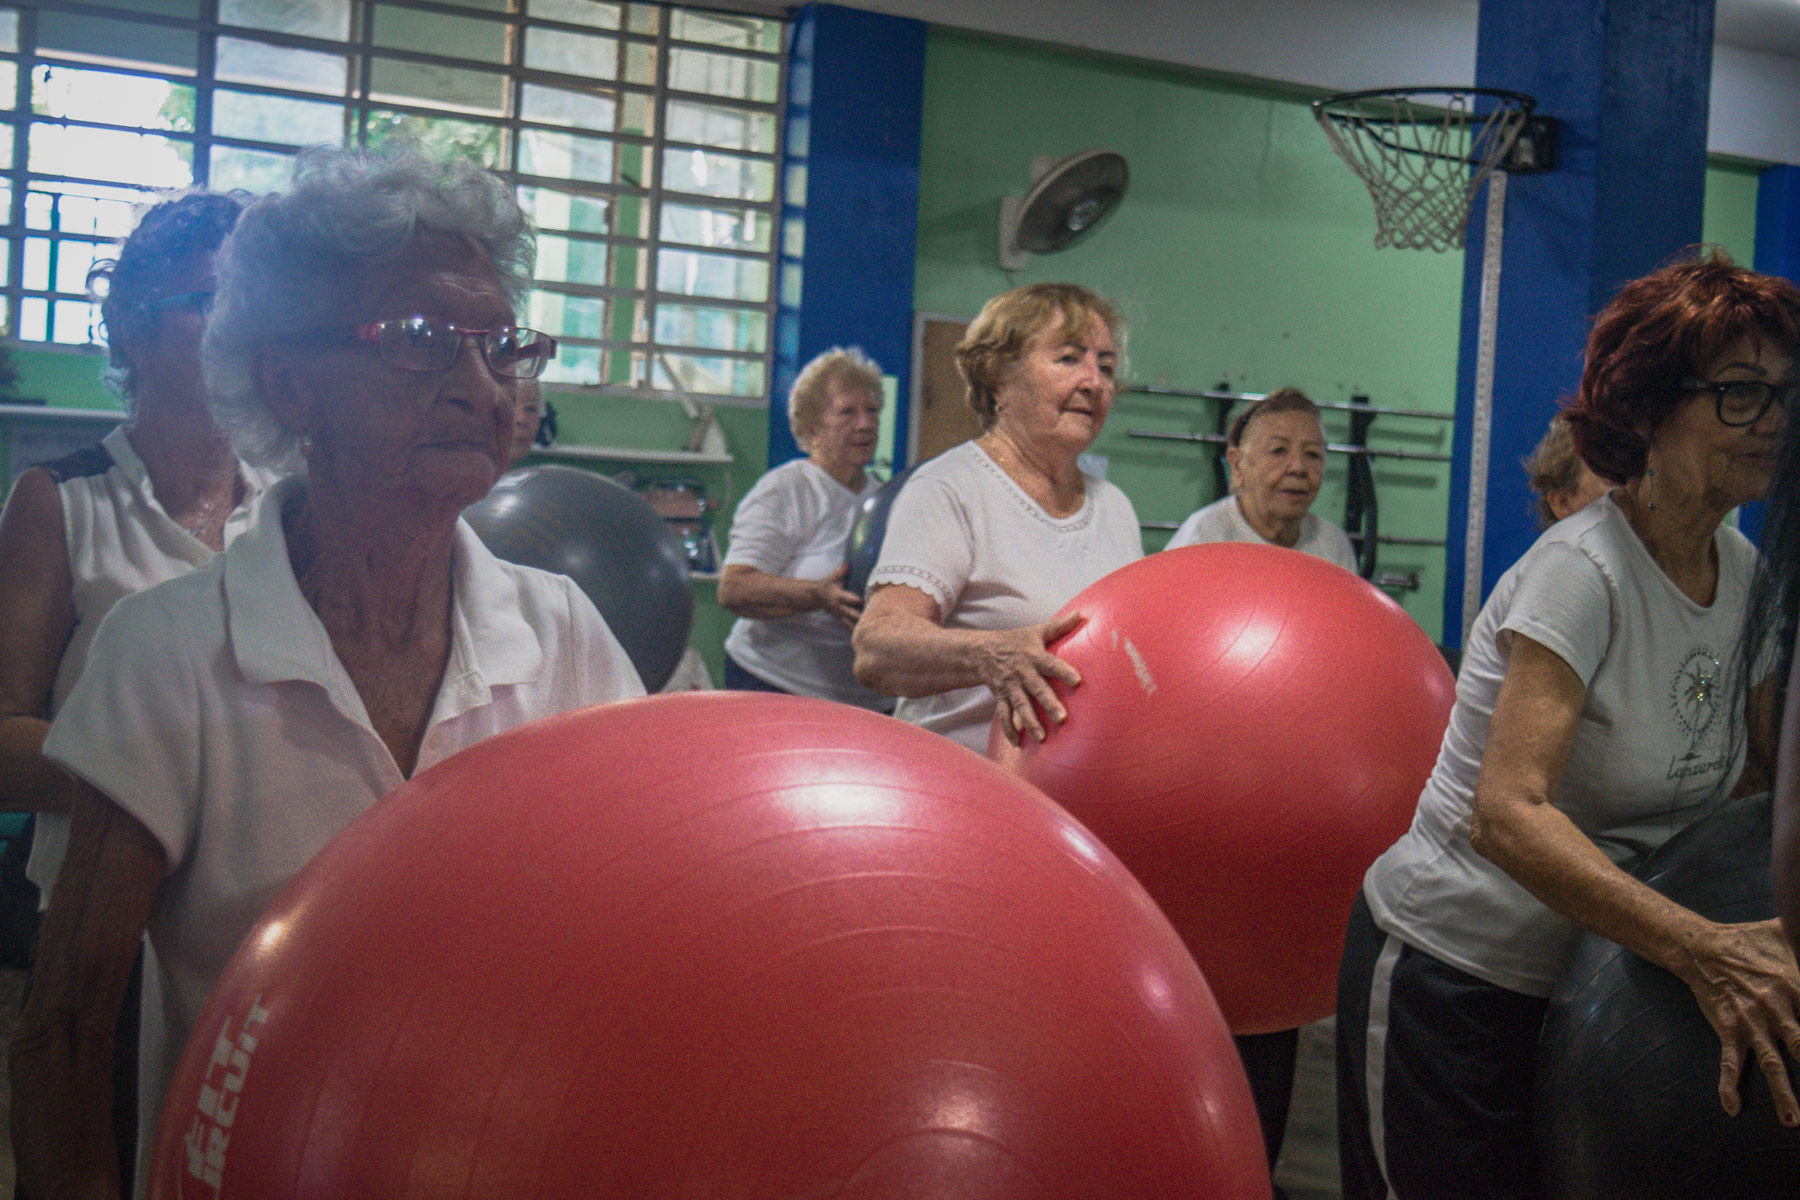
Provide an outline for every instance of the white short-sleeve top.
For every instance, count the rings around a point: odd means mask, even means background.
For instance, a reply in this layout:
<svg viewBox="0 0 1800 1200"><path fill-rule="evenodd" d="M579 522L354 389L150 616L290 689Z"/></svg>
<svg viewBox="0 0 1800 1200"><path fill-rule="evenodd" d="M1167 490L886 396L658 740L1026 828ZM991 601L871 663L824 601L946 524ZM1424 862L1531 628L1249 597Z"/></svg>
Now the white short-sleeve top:
<svg viewBox="0 0 1800 1200"><path fill-rule="evenodd" d="M803 458L780 465L764 475L741 500L733 518L725 566L742 565L775 576L811 580L824 579L845 563L848 541L862 500L878 491L881 483L871 478L859 492L847 488L811 460ZM777 619L737 619L725 641L725 651L748 672L785 691L885 711L893 701L862 686L854 678L850 629L828 612L814 611Z"/></svg>
<svg viewBox="0 0 1800 1200"><path fill-rule="evenodd" d="M83 671L96 630L113 605L123 597L178 577L211 560L215 553L167 514L156 496L147 470L122 426L111 430L98 445L41 465L57 484L70 574L75 623L52 685L50 716L55 717ZM68 842L67 814L40 813L36 821L26 876L47 894L61 866ZM274 481L268 472L240 464L240 474L246 483L245 500L225 519L224 542L228 546L250 525L257 497Z"/></svg>
<svg viewBox="0 0 1800 1200"><path fill-rule="evenodd" d="M1245 519L1234 495L1228 495L1190 515L1169 539L1164 549L1214 542L1243 542L1269 544ZM1318 557L1353 572L1358 568L1353 546L1344 530L1309 511L1302 517L1299 537L1292 549Z"/></svg>
<svg viewBox="0 0 1800 1200"><path fill-rule="evenodd" d="M1500 579L1472 629L1458 677L1457 698L1435 768L1422 794L1412 827L1369 869L1363 887L1377 924L1400 939L1490 983L1529 995L1549 996L1580 932L1474 849L1469 838L1474 788L1513 634L1524 634L1564 659L1586 686L1585 705L1552 802L1613 861L1628 868L1731 793L1744 766L1743 738L1734 736L1727 671L1742 627L1757 552L1738 531L1722 525L1713 537L1720 569L1713 604L1702 608L1680 591L1660 569L1611 497L1605 497L1555 525Z"/></svg>
<svg viewBox="0 0 1800 1200"><path fill-rule="evenodd" d="M1002 630L1046 622L1083 588L1143 555L1134 506L1118 487L1092 476L1085 477L1085 499L1079 510L1067 518L1054 518L1029 496L973 441L961 444L917 468L895 499L877 566L870 575L870 588L900 583L922 591L937 603L943 626L954 629ZM996 699L988 688L980 686L900 701L894 715L984 753Z"/></svg>
<svg viewBox="0 0 1800 1200"><path fill-rule="evenodd" d="M256 523L225 552L189 574L119 601L95 638L91 663L52 726L43 751L142 821L166 852L168 871L148 926L159 976L145 981L144 1063L161 1067L140 1089L141 1128L154 1131L158 1105L190 1030L227 960L275 894L328 840L404 779L291 571L281 507L303 494L305 480L290 477L265 494ZM644 694L642 684L624 651L587 598L565 577L501 562L460 521L455 534L450 652L416 765L419 772L501 731L575 707ZM153 1020L160 1005L167 1027Z"/></svg>

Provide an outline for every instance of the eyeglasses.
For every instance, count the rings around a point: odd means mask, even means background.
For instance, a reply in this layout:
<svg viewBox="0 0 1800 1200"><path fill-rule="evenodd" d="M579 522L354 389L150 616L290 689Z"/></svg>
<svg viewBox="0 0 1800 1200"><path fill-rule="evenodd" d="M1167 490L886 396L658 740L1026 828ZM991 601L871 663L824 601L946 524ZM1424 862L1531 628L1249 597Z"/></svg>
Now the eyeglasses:
<svg viewBox="0 0 1800 1200"><path fill-rule="evenodd" d="M1785 411L1796 393L1800 393L1800 384L1774 384L1759 380L1704 381L1690 377L1681 380L1680 386L1688 390L1714 393L1717 416L1721 423L1734 427L1751 426L1760 421L1773 405L1779 405Z"/></svg>
<svg viewBox="0 0 1800 1200"><path fill-rule="evenodd" d="M537 378L557 352L557 340L539 331L507 325L474 330L420 315L354 326L344 331L320 331L325 333L344 332L357 341L374 343L383 362L400 369L421 372L445 371L455 363L464 337L476 337L487 366L497 376L521 379Z"/></svg>
<svg viewBox="0 0 1800 1200"><path fill-rule="evenodd" d="M204 316L210 313L216 293L212 290L196 290L162 296L151 302L150 306L153 311L160 313L183 308L191 309Z"/></svg>

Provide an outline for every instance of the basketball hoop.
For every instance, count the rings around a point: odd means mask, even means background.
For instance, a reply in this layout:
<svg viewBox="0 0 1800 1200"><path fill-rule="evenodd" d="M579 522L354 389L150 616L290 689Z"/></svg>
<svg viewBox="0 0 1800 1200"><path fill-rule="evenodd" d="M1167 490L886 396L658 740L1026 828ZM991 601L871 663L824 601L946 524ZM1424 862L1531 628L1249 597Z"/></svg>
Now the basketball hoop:
<svg viewBox="0 0 1800 1200"><path fill-rule="evenodd" d="M1375 205L1377 220L1376 246L1445 251L1462 247L1472 198L1496 170L1511 172L1543 171L1551 166L1553 124L1548 118L1534 116L1535 99L1523 93L1489 88L1410 87L1352 92L1313 101L1313 112L1336 152L1367 186Z"/></svg>

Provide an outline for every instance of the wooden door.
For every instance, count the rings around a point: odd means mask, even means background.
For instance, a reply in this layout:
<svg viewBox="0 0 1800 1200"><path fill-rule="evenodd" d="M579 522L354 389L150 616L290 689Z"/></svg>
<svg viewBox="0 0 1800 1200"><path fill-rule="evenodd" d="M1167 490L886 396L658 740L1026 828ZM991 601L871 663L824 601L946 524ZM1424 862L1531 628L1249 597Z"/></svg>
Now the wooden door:
<svg viewBox="0 0 1800 1200"><path fill-rule="evenodd" d="M981 433L980 423L966 401L966 387L954 361L954 350L971 322L965 320L922 316L920 334L918 433L913 462L922 462Z"/></svg>

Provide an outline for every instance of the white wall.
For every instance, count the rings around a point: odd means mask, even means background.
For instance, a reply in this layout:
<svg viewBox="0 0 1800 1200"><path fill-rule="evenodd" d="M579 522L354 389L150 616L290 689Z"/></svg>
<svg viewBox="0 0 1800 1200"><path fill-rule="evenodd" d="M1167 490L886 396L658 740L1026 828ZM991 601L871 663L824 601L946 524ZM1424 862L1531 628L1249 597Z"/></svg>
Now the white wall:
<svg viewBox="0 0 1800 1200"><path fill-rule="evenodd" d="M1416 84L1467 84L1473 80L1479 0L844 0L855 7L915 17L936 24L1087 49L1313 89L1337 90ZM1800 164L1800 5L1790 0L1718 0L1718 43L1715 49L1709 149L1764 161Z"/></svg>

